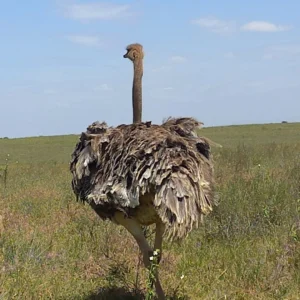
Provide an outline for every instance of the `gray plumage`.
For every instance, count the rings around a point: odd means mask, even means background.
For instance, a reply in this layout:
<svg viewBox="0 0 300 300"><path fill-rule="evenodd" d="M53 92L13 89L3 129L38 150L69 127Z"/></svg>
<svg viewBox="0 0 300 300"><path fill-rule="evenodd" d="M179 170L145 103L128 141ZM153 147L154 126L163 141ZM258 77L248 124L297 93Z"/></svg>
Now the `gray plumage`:
<svg viewBox="0 0 300 300"><path fill-rule="evenodd" d="M129 217L137 217L142 225L150 225L160 218L166 226L166 232L169 238L173 239L182 238L195 227L197 227L202 216L210 212L214 204L213 187L213 167L209 144L207 140L196 135L201 123L191 118L168 119L161 125L153 125L149 122L115 127L107 127L106 123L93 123L81 137L72 156L70 168L73 175L72 187L75 193L81 200L89 203L102 219L112 218L116 211L120 211Z"/></svg>

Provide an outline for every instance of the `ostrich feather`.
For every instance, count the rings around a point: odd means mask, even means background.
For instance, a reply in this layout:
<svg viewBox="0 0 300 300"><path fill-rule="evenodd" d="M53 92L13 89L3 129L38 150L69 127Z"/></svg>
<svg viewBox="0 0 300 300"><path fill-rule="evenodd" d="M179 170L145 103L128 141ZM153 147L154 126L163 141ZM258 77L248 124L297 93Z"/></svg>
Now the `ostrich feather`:
<svg viewBox="0 0 300 300"><path fill-rule="evenodd" d="M203 124L192 118L169 118L161 125L154 125L149 122L109 127L104 123L94 122L81 136L72 155L70 169L73 175L72 185L74 192L79 199L90 204L103 219L112 218L115 211L122 211L129 217L140 214L139 207L147 200L150 204L143 213L150 213L161 220L166 225L165 233L171 240L182 238L198 225L202 217L210 212L215 204L214 193L213 167L209 141L202 137L198 136L198 130Z"/></svg>

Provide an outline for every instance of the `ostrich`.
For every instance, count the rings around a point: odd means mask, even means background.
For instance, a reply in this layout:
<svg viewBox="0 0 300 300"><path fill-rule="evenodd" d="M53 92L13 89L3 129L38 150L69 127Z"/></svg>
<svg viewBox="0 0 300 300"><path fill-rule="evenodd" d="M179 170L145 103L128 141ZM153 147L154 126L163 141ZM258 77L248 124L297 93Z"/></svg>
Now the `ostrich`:
<svg viewBox="0 0 300 300"><path fill-rule="evenodd" d="M149 269L151 256L156 249L162 254L162 243L164 234L171 241L185 238L193 228L197 228L203 217L211 211L215 203L214 196L214 181L212 157L210 151L210 144L208 140L197 135L198 128L203 124L192 118L169 118L161 125L155 125L150 122L141 122L143 59L143 47L138 44L132 44L126 47L127 52L123 57L132 60L134 68L133 91L133 124L108 127L106 123L95 122L88 127L86 132L82 133L73 153L70 166L73 177L72 182L72 188L78 199L89 204L102 220L108 219L117 224L125 227L135 239L142 253L144 265ZM150 246L143 232L142 226L147 226L156 224L155 233L154 248ZM155 289L158 299L166 299L156 271Z"/></svg>

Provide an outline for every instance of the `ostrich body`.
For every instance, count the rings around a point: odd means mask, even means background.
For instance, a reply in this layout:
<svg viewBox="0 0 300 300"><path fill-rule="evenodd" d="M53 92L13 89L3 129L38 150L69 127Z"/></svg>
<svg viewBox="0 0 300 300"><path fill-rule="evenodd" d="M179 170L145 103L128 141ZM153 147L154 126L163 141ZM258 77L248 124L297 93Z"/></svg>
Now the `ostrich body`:
<svg viewBox="0 0 300 300"><path fill-rule="evenodd" d="M156 224L156 231L154 245L154 249L159 249L161 254L163 237L164 233L172 240L184 238L192 229L197 227L203 216L207 214L212 210L214 203L213 188L214 184L213 175L213 167L209 142L196 134L202 123L192 118L170 118L161 125L154 125L149 122L141 123L141 110L142 96L141 83L143 54L141 45L134 44L127 47L127 53L123 56L133 61L135 73L133 84L133 99L134 123L129 125L120 125L116 127L109 127L104 123L95 122L87 128L86 132L82 133L73 153L70 168L73 175L72 186L77 198L88 203L102 219L109 219L117 224L122 225L131 233L137 242L143 255L143 260L146 267L150 265L149 257L153 250L148 243L143 233L142 226ZM156 273L156 291L159 299L166 299Z"/></svg>

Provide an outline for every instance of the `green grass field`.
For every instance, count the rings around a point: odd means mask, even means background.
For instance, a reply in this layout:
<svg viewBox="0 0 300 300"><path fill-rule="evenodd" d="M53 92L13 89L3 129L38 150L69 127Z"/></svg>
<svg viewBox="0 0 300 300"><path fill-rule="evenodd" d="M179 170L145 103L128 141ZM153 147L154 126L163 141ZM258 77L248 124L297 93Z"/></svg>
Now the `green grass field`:
<svg viewBox="0 0 300 300"><path fill-rule="evenodd" d="M162 284L170 299L299 299L300 291L300 123L253 125L204 128L201 134L224 146L221 148L213 148L217 185L220 201L218 208L206 218L204 226L194 231L181 244L165 242L160 272ZM142 299L146 289L147 273L139 264L139 254L137 246L129 234L120 227L100 220L88 206L76 202L70 186L69 159L78 135L13 139L0 139L0 299ZM4 185L4 171L7 157L8 161L6 189Z"/></svg>

